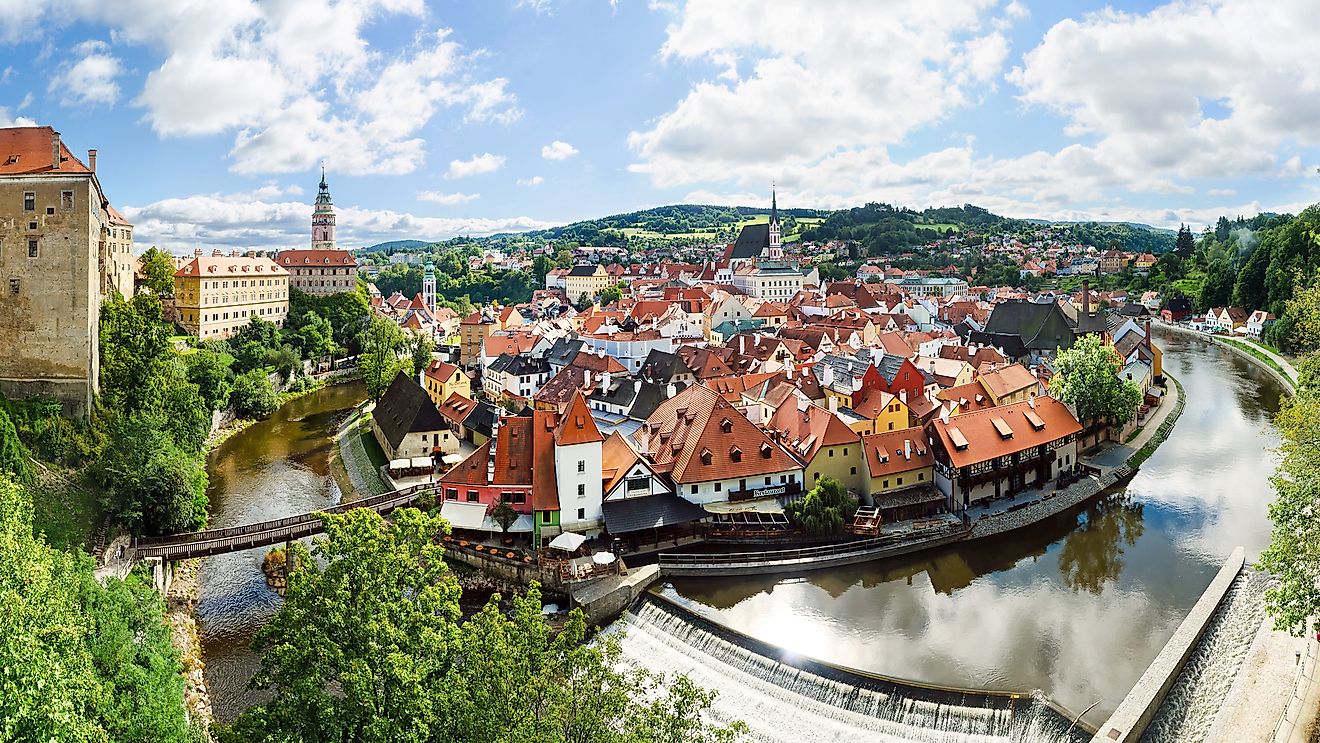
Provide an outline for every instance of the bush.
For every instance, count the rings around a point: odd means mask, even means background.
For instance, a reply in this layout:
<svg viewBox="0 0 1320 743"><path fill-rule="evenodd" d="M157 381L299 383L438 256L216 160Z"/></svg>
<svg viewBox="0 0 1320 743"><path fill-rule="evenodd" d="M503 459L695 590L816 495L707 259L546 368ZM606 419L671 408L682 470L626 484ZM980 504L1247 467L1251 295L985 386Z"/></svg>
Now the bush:
<svg viewBox="0 0 1320 743"><path fill-rule="evenodd" d="M259 369L254 369L240 375L235 379L230 396L230 404L239 416L251 418L266 418L277 409L279 400L266 374Z"/></svg>
<svg viewBox="0 0 1320 743"><path fill-rule="evenodd" d="M104 489L102 500L106 510L116 516L135 534L169 534L203 527L206 521L208 501L206 495L207 477L201 457L179 447L162 416L142 414L119 419L112 427L111 442L96 466L93 479Z"/></svg>
<svg viewBox="0 0 1320 743"><path fill-rule="evenodd" d="M791 503L785 507L785 513L793 523L801 527L807 535L816 537L835 536L843 533L847 523L852 521L857 509L857 499L848 494L840 482L833 478L825 477L801 500Z"/></svg>

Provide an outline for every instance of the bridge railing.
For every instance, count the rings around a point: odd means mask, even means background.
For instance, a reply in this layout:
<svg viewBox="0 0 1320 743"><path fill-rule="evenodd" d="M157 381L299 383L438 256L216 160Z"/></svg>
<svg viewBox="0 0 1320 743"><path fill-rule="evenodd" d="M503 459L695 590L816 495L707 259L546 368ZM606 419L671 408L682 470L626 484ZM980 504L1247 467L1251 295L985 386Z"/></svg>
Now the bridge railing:
<svg viewBox="0 0 1320 743"><path fill-rule="evenodd" d="M427 490L439 490L441 483L422 483L398 490L358 500L338 504L314 511L264 522L260 522L231 527L192 532L162 537L144 537L137 540L139 551L154 547L220 540L261 533L320 521L318 513L343 513L356 508L371 508L378 511L388 511L399 506L400 502L408 502L415 499L418 493Z"/></svg>
<svg viewBox="0 0 1320 743"><path fill-rule="evenodd" d="M661 553L658 558L661 565L718 565L784 562L803 560L817 560L834 556L873 551L911 540L917 537L924 539L943 534L964 531L962 524L948 524L941 526L867 539L853 540L827 545L790 549L727 553Z"/></svg>

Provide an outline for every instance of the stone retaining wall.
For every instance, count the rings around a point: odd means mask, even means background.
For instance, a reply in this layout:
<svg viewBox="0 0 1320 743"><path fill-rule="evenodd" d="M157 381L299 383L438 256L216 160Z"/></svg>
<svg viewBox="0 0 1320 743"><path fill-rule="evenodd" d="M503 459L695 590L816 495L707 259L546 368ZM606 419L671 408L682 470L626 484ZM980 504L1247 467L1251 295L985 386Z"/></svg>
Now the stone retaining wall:
<svg viewBox="0 0 1320 743"><path fill-rule="evenodd" d="M1127 696L1093 738L1092 743L1123 743L1139 740L1200 639L1223 599L1245 563L1245 551L1241 546L1234 551L1176 631Z"/></svg>
<svg viewBox="0 0 1320 743"><path fill-rule="evenodd" d="M1291 394L1295 393L1295 386L1293 382L1265 361L1231 344L1225 342L1215 335L1161 322L1158 326L1174 332L1193 336L1210 342L1250 362L1271 376Z"/></svg>

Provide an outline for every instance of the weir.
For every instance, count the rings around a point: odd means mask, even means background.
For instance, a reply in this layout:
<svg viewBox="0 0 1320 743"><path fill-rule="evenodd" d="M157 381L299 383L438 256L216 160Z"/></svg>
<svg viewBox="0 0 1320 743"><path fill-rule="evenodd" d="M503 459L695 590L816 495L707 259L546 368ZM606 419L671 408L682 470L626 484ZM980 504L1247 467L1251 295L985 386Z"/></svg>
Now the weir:
<svg viewBox="0 0 1320 743"><path fill-rule="evenodd" d="M1072 716L1037 694L961 689L928 685L870 674L796 655L729 629L655 594L645 594L609 632L623 630L623 662L652 671L687 674L699 686L719 692L711 711L718 721L744 720L756 740L810 743L861 739L892 742L909 741L924 743L1013 741L1026 743L1087 740L1093 731L1073 725Z"/></svg>

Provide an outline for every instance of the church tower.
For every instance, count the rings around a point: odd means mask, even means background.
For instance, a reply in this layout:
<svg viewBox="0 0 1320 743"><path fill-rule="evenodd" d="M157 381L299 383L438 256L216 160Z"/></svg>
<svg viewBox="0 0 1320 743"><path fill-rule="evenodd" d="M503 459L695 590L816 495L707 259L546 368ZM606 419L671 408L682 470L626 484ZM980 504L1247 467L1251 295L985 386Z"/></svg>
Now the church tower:
<svg viewBox="0 0 1320 743"><path fill-rule="evenodd" d="M312 218L312 250L335 250L335 216L331 197L326 180L324 166Z"/></svg>
<svg viewBox="0 0 1320 743"><path fill-rule="evenodd" d="M772 205L768 228L768 245L765 258L770 261L783 261L783 254L781 239L781 229L777 213L777 205L775 189L772 183Z"/></svg>
<svg viewBox="0 0 1320 743"><path fill-rule="evenodd" d="M433 263L429 261L425 264L422 289L423 295L423 302L429 311L435 314L436 308L436 280Z"/></svg>

